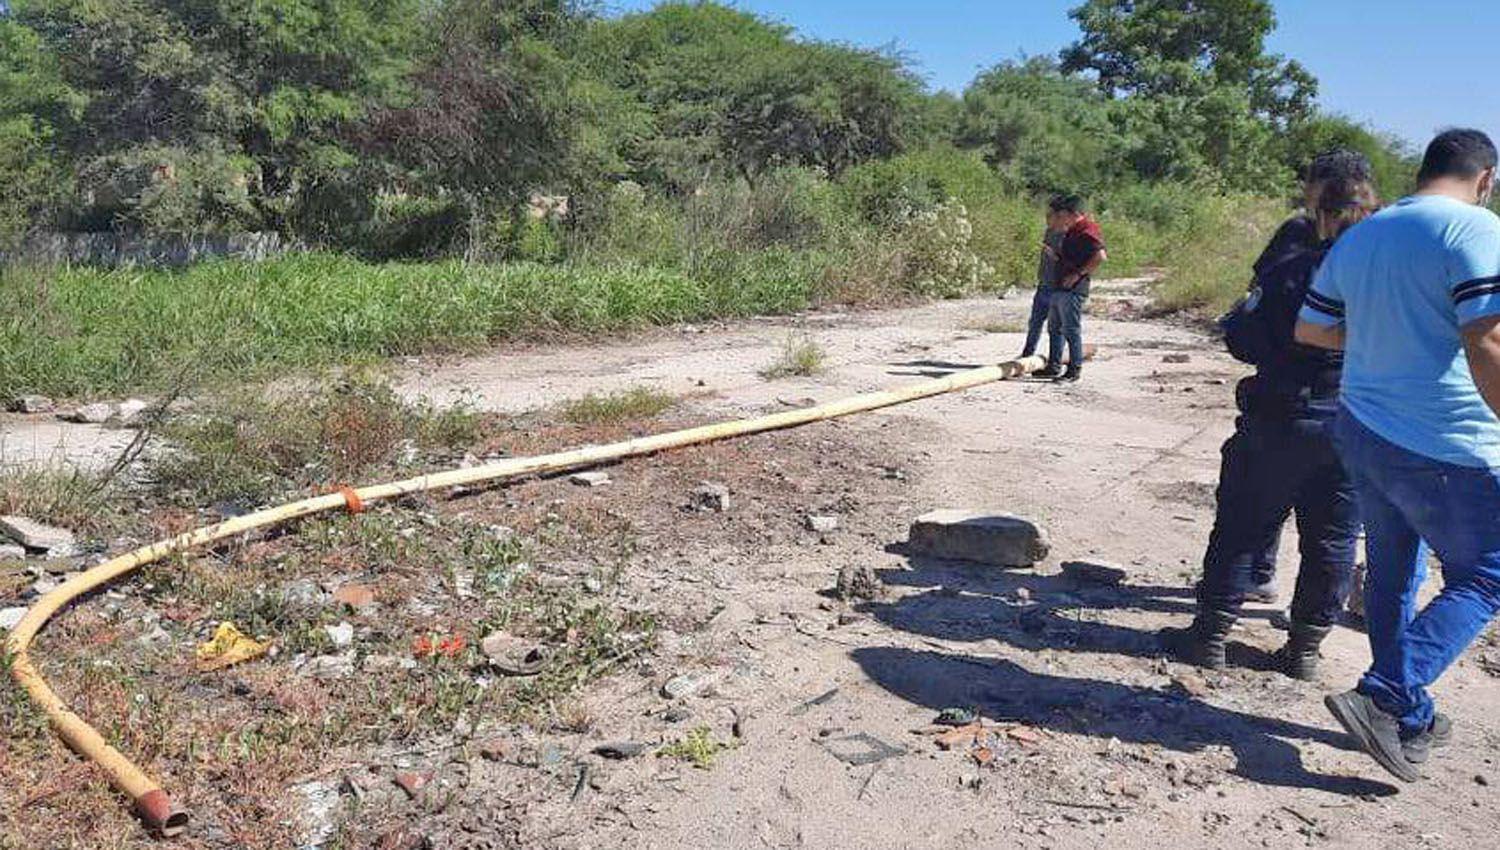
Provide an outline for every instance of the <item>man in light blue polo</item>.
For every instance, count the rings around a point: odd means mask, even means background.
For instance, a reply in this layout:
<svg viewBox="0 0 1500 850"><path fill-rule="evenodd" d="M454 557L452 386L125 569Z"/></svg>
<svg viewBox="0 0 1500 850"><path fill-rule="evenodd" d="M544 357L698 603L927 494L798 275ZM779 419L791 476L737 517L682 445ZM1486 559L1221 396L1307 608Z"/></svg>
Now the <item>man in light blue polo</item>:
<svg viewBox="0 0 1500 850"><path fill-rule="evenodd" d="M1451 130L1434 139L1423 160L1418 192L1351 229L1333 248L1316 277L1299 318L1296 339L1305 344L1345 350L1340 416L1334 431L1342 459L1354 479L1367 536L1366 621L1374 661L1355 689L1324 700L1332 713L1368 753L1400 780L1415 781L1431 747L1446 743L1453 727L1435 708L1427 690L1500 610L1500 380L1500 218L1485 208L1495 185L1497 154L1491 139L1476 130ZM1443 563L1445 587L1420 614L1414 610L1425 558L1424 540Z"/></svg>

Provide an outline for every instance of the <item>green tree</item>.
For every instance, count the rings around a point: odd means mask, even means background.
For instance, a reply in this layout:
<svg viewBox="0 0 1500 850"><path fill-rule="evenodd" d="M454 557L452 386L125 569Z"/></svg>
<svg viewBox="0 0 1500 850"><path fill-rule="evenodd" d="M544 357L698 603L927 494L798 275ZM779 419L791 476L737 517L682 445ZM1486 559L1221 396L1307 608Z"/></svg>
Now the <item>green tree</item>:
<svg viewBox="0 0 1500 850"><path fill-rule="evenodd" d="M14 242L36 225L63 196L69 177L65 163L56 148L57 135L75 123L85 101L63 81L55 55L46 50L37 33L15 21L0 17L0 248Z"/></svg>
<svg viewBox="0 0 1500 850"><path fill-rule="evenodd" d="M1180 95L1197 88L1199 79L1206 77L1212 86L1234 86L1245 90L1252 111L1282 126L1310 115L1317 92L1316 79L1299 63L1265 52L1265 39L1277 24L1270 0L1088 0L1069 12L1084 33L1082 38L1062 52L1063 70L1095 73L1101 90L1110 95Z"/></svg>
<svg viewBox="0 0 1500 850"><path fill-rule="evenodd" d="M1038 56L1019 63L1007 61L984 72L965 90L957 140L961 146L981 151L986 161L1032 192L1064 189L1093 190L1112 177L1117 170L1112 166L1123 143L1111 119L1109 104L1086 79L1062 73L1053 59Z"/></svg>
<svg viewBox="0 0 1500 850"><path fill-rule="evenodd" d="M64 81L88 97L82 117L66 140L83 173L117 184L131 181L110 178L110 161L135 171L145 164L158 182L173 182L184 170L243 185L255 212L277 224L298 193L354 166L357 160L342 132L371 106L403 97L413 35L421 30L420 0L30 0L16 5L16 19L37 31L59 61ZM181 199L202 194L157 189L103 211L130 225L150 225L152 197ZM197 214L168 216L174 225L205 229L228 225L210 205ZM161 154L152 164L131 151Z"/></svg>

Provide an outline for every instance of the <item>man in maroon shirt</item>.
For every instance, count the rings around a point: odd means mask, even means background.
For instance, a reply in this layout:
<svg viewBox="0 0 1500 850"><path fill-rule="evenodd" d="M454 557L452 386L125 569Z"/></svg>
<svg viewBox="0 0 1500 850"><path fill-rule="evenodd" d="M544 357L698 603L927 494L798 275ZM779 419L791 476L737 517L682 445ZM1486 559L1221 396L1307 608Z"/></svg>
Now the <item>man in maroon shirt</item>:
<svg viewBox="0 0 1500 850"><path fill-rule="evenodd" d="M1065 233L1058 255L1057 281L1048 322L1049 353L1047 366L1036 376L1069 382L1079 381L1084 354L1082 335L1083 310L1089 294L1091 276L1106 258L1104 241L1098 223L1084 212L1082 198L1072 194L1062 194L1053 197L1049 205L1055 219ZM1066 372L1061 369L1064 341L1069 351Z"/></svg>

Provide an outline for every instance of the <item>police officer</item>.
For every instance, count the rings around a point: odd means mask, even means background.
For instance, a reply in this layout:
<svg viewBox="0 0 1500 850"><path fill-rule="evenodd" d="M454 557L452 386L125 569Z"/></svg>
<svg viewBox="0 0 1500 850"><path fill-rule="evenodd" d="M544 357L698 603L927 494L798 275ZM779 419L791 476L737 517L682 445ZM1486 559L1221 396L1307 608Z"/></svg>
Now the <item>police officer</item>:
<svg viewBox="0 0 1500 850"><path fill-rule="evenodd" d="M1293 254L1259 272L1250 296L1225 319L1226 340L1235 356L1256 364L1257 372L1243 382L1237 393L1241 413L1234 434L1223 444L1217 514L1204 559L1204 575L1197 588L1198 611L1190 628L1166 633L1169 647L1184 660L1213 670L1224 667L1227 637L1239 615L1251 581L1252 564L1290 511L1297 520L1301 561L1292 605L1290 637L1277 658L1285 674L1302 680L1313 678L1320 644L1334 625L1351 580L1359 522L1353 486L1335 451L1330 432L1336 412L1343 355L1298 344L1292 339L1296 318L1316 270L1328 248L1339 235L1374 212L1378 202L1369 181L1345 178L1325 182L1313 210L1321 244Z"/></svg>

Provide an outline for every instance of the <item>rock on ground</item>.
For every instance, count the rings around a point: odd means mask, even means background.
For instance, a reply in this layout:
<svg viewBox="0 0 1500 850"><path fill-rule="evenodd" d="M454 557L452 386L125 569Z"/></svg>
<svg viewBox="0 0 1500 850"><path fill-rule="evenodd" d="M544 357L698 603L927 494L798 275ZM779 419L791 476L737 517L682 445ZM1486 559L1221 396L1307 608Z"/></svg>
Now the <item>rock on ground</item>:
<svg viewBox="0 0 1500 850"><path fill-rule="evenodd" d="M915 554L949 560L958 560L1004 567L1028 567L1045 558L1051 548L1046 532L1036 524L1019 517L972 510L944 509L931 512L918 518L911 526L909 544Z"/></svg>
<svg viewBox="0 0 1500 850"><path fill-rule="evenodd" d="M105 403L93 403L59 414L59 418L66 421L84 424L102 424L111 419L115 414L115 406Z"/></svg>
<svg viewBox="0 0 1500 850"><path fill-rule="evenodd" d="M604 486L610 484L611 480L608 473L596 471L589 472L581 472L571 475L569 479L571 483L579 486L592 487Z"/></svg>
<svg viewBox="0 0 1500 850"><path fill-rule="evenodd" d="M24 616L28 609L25 607L12 607L8 608L0 609L0 630L9 631L14 628Z"/></svg>
<svg viewBox="0 0 1500 850"><path fill-rule="evenodd" d="M53 410L55 405L52 399L41 395L23 395L12 399L7 406L10 411L19 413L30 414L45 413Z"/></svg>
<svg viewBox="0 0 1500 850"><path fill-rule="evenodd" d="M17 542L27 549L51 552L58 550L76 551L74 534L70 531L41 523L25 517L15 516L0 516L0 534Z"/></svg>
<svg viewBox="0 0 1500 850"><path fill-rule="evenodd" d="M24 548L18 545L7 543L0 543L0 562L23 560L26 556L26 552Z"/></svg>
<svg viewBox="0 0 1500 850"><path fill-rule="evenodd" d="M884 591L884 586L872 567L868 565L847 565L840 569L836 581L835 591L840 598L845 600L858 599L874 600L880 598Z"/></svg>
<svg viewBox="0 0 1500 850"><path fill-rule="evenodd" d="M697 487L693 492L691 498L691 506L695 509L702 511L708 511L723 512L729 509L731 502L730 491L725 485L706 482Z"/></svg>

